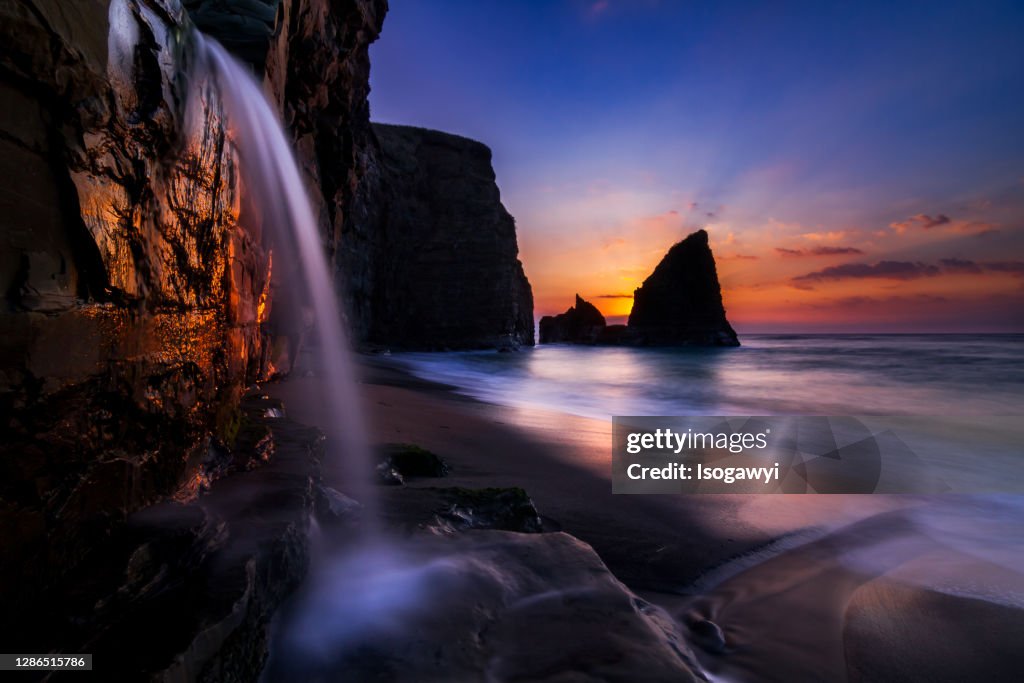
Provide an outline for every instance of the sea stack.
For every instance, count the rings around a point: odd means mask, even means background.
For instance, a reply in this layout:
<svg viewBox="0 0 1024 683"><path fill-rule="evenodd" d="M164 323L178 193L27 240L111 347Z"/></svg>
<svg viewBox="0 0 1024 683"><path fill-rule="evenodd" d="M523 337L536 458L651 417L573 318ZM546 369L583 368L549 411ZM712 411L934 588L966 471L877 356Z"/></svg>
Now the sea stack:
<svg viewBox="0 0 1024 683"><path fill-rule="evenodd" d="M539 323L539 343L557 343L561 342L576 343L596 343L607 325L603 316L595 306L576 294L575 305L563 313L555 316L544 316Z"/></svg>
<svg viewBox="0 0 1024 683"><path fill-rule="evenodd" d="M704 230L699 230L671 247L654 271L635 292L633 306L628 322L631 343L648 346L739 346L738 337L726 318L714 258L708 243L708 233Z"/></svg>

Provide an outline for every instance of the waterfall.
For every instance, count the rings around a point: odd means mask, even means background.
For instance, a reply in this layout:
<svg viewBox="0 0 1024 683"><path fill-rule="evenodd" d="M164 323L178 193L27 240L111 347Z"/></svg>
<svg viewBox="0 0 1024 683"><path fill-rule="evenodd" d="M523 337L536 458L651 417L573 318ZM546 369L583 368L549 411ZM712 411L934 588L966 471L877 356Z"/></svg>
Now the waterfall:
<svg viewBox="0 0 1024 683"><path fill-rule="evenodd" d="M309 671L330 670L337 658L364 643L368 636L378 637L405 615L430 607L428 585L437 572L437 562L427 562L388 539L378 523L371 459L349 345L322 238L291 147L276 114L251 72L226 52L216 41L196 33L197 57L193 78L193 98L203 83L211 84L222 104L226 127L239 157L240 176L246 208L251 203L273 245L276 274L280 262L291 265L297 282L288 281L290 291L301 285L300 294L284 304L312 307L317 335L317 384L323 386L330 423L317 425L328 434L325 482L362 502L362 532L355 543L336 548L313 521L310 530L312 553L310 572L296 599L297 607L274 632L270 661L277 674L265 674L265 680L298 680Z"/></svg>
<svg viewBox="0 0 1024 683"><path fill-rule="evenodd" d="M288 139L274 109L250 71L214 40L195 32L197 57L193 76L196 84L208 80L212 83L223 106L226 127L239 157L240 173L245 199L255 207L276 251L282 251L286 263L292 263L301 275L303 290L291 304L312 307L317 338L317 368L333 424L320 426L329 431L328 453L332 455L325 464L325 477L333 487L346 490L364 505L364 528L373 525L375 517L371 481L372 465L349 344L341 316L341 303L338 298L314 213ZM282 261L275 253L275 264Z"/></svg>

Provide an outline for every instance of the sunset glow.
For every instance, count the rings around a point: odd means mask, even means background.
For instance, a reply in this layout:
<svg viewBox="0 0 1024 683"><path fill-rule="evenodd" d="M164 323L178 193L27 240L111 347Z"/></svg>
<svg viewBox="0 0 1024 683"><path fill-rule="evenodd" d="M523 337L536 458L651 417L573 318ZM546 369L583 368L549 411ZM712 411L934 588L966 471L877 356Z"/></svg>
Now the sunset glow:
<svg viewBox="0 0 1024 683"><path fill-rule="evenodd" d="M399 2L388 32L374 48L372 115L380 121L411 121L479 139L491 147L504 202L517 221L522 262L532 283L537 316L565 311L579 292L615 323L628 316L634 292L671 245L700 227L709 231L729 317L739 331L1024 331L1024 139L1019 112L1024 110L1024 91L1019 86L1024 54L1014 28L1022 23L1022 5L945 2L925 14L887 4L832 7L805 6L789 14L741 3L727 7L650 2L478 3Z"/></svg>

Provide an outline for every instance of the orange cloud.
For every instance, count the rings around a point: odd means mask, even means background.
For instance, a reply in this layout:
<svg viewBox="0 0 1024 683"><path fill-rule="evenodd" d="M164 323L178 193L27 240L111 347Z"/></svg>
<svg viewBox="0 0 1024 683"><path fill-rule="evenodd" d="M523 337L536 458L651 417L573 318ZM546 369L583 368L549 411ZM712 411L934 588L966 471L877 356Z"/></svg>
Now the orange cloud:
<svg viewBox="0 0 1024 683"><path fill-rule="evenodd" d="M940 213L934 216L922 213L914 215L904 220L891 223L890 227L895 230L899 235L913 229L918 229L926 231L938 231L959 234L975 234L984 235L996 232L997 224L983 221L967 220L955 220L945 214Z"/></svg>
<svg viewBox="0 0 1024 683"><path fill-rule="evenodd" d="M933 217L926 214L917 214L905 220L891 223L890 227L901 233L912 228L919 228L927 230L950 223L951 219L944 214L938 214Z"/></svg>
<svg viewBox="0 0 1024 683"><path fill-rule="evenodd" d="M860 255L864 253L861 249L847 246L821 246L810 249L796 249L777 247L774 250L781 255L787 257L837 256L840 255Z"/></svg>
<svg viewBox="0 0 1024 683"><path fill-rule="evenodd" d="M803 238L814 241L837 241L843 239L848 236L848 231L841 231L813 232L809 232L801 234Z"/></svg>

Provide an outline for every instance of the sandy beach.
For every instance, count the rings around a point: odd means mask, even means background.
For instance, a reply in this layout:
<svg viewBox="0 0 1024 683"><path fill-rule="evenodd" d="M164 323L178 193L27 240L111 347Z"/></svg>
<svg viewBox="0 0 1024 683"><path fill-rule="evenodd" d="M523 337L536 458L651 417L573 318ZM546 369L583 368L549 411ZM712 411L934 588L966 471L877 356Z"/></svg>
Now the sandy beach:
<svg viewBox="0 0 1024 683"><path fill-rule="evenodd" d="M1015 680L1024 660L1016 645L1024 636L1024 615L1012 602L1024 594L1024 580L1014 566L1015 557L982 557L945 539L920 521L936 502L912 496L612 496L608 473L610 423L554 412L492 405L461 396L445 386L413 377L383 357L360 358L364 407L374 443L414 443L441 455L452 467L448 478L415 480L402 487L379 487L381 512L387 526L412 534L428 520L436 501L429 493L436 486L525 488L549 528L565 531L591 545L615 576L636 593L667 610L681 625L694 628L690 641L709 680L776 681L811 680L891 681ZM317 379L309 375L266 386L269 393L284 400L292 418L322 426L331 424L317 396ZM1012 599L978 599L957 589L963 576ZM726 642L708 640L695 624L709 619L721 628Z"/></svg>

